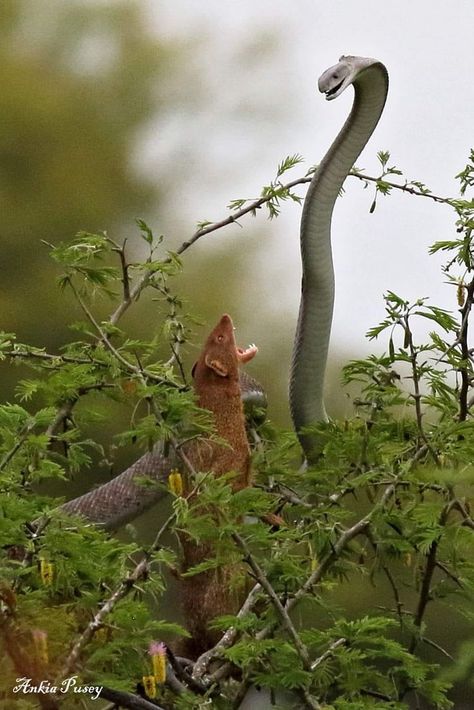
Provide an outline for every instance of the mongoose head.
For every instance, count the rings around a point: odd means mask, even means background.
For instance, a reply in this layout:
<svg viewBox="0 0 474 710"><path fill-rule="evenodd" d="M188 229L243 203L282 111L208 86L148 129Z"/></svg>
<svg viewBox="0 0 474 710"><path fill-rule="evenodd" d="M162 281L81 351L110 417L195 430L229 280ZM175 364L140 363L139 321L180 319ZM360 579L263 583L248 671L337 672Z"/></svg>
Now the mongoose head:
<svg viewBox="0 0 474 710"><path fill-rule="evenodd" d="M258 350L254 344L245 349L238 347L235 340L233 323L230 315L224 314L207 339L202 352L192 371L196 383L205 379L209 381L224 378L232 380L238 380L239 374L239 365L248 362L257 354Z"/></svg>

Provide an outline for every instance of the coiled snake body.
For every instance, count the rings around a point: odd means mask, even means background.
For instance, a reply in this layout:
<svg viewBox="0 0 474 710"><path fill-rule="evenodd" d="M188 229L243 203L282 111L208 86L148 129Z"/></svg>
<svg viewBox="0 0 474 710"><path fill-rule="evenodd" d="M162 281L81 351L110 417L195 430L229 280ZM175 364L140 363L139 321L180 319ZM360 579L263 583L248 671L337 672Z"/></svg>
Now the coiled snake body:
<svg viewBox="0 0 474 710"><path fill-rule="evenodd" d="M301 224L301 252L303 272L300 307L290 377L290 407L293 423L306 458L310 462L319 456L321 444L316 434L306 430L316 423L327 420L323 397L323 389L334 302L334 274L330 239L332 213L335 202L345 179L374 130L382 113L388 90L388 74L383 64L373 59L343 55L336 65L327 70L319 79L319 88L329 101L336 98L352 83L355 91L352 109L344 125L316 171L308 190L303 210ZM157 450L146 454L120 475L96 489L63 505L62 509L70 513L79 514L109 529L117 528L140 514L164 496L164 489L139 485L136 478L145 476L159 482L166 482L168 475L177 462L172 458L165 458ZM241 386L244 400L256 400L257 404L264 401L263 389L252 379L242 373Z"/></svg>

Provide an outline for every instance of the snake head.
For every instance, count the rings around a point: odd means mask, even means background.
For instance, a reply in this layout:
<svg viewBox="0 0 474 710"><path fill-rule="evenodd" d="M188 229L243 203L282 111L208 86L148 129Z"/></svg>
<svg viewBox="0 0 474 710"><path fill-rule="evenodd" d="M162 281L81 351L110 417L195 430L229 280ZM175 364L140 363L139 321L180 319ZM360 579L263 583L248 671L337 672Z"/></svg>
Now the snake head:
<svg viewBox="0 0 474 710"><path fill-rule="evenodd" d="M354 82L361 71L378 61L370 58L347 55L349 56L342 55L338 63L325 71L320 77L318 81L318 87L320 92L325 93L327 100L332 100L338 97L348 86Z"/></svg>

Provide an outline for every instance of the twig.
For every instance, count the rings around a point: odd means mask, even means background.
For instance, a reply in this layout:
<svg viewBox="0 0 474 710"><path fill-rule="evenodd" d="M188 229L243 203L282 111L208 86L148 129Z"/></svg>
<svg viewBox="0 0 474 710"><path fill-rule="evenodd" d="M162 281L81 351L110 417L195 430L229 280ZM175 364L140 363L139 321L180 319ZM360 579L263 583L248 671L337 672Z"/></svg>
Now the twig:
<svg viewBox="0 0 474 710"><path fill-rule="evenodd" d="M47 369L59 369L60 366L65 363L90 365L96 367L105 368L110 367L108 363L91 357L83 358L37 351L27 349L23 351L16 349L3 351L6 357L13 358L37 359L51 362L51 367ZM151 377L156 381L160 383L179 390L182 386L171 380L162 377L158 377L152 374ZM131 364L126 361L127 367Z"/></svg>
<svg viewBox="0 0 474 710"><path fill-rule="evenodd" d="M203 696L207 691L207 687L185 670L180 662L171 649L167 645L166 651L169 664L179 680L183 681L191 690Z"/></svg>
<svg viewBox="0 0 474 710"><path fill-rule="evenodd" d="M148 572L149 560L149 556L145 554L145 557L139 562L128 576L121 581L113 593L103 604L86 627L74 644L57 676L56 686L64 678L68 676L75 667L83 649L91 640L94 634L101 626L106 616L112 612L117 603L129 593L137 581L146 577Z"/></svg>
<svg viewBox="0 0 474 710"><path fill-rule="evenodd" d="M30 424L23 426L23 431L17 440L14 446L5 454L0 463L0 471L4 470L4 469L12 459L15 455L21 448L26 441L29 435L34 428L34 425L30 423Z"/></svg>
<svg viewBox="0 0 474 710"><path fill-rule="evenodd" d="M431 599L431 584L437 561L437 555L440 536L432 542L426 560L425 569L424 569L418 603L414 617L413 623L416 628L420 629L428 603ZM454 505L451 503L443 508L440 517L439 522L440 528L445 525L450 510ZM414 633L408 647L409 653L413 653L419 640L419 636Z"/></svg>
<svg viewBox="0 0 474 710"><path fill-rule="evenodd" d="M77 394L64 402L58 409L52 421L45 432L46 436L51 439L55 436L57 431L63 422L71 417L73 409L79 398L93 391L99 391L105 389L112 389L116 386L111 383L99 382L98 383L91 385L80 387L77 390Z"/></svg>
<svg viewBox="0 0 474 710"><path fill-rule="evenodd" d="M277 491L277 495L286 502L305 508L312 509L314 508L314 505L305 501L298 496L294 491L287 486L279 482L274 485L270 486L256 486L271 493Z"/></svg>
<svg viewBox="0 0 474 710"><path fill-rule="evenodd" d="M62 363L82 364L97 365L95 366L107 367L107 363L88 357L75 357L66 355L54 354L28 348L28 346L20 345L22 346L16 346L11 350L5 350L4 352L7 357L14 358L37 359L50 361L52 364L52 369L57 369ZM25 347L27 350L19 350L20 347Z"/></svg>
<svg viewBox="0 0 474 710"><path fill-rule="evenodd" d="M458 576L451 572L447 566L443 563L441 561L437 560L436 562L436 566L444 572L448 578L452 580L460 589L463 589L464 587Z"/></svg>
<svg viewBox="0 0 474 710"><path fill-rule="evenodd" d="M127 262L125 254L125 248L127 239L125 238L121 246L107 236L107 240L112 244L112 250L118 253L121 265L122 274L123 294L123 300L128 303L130 303L130 283L128 270L130 265Z"/></svg>
<svg viewBox="0 0 474 710"><path fill-rule="evenodd" d="M370 524L371 518L379 508L384 506L393 495L396 489L396 482L387 487L379 502L370 512L351 527L345 530L333 546L331 550L312 573L300 588L285 604L285 611L290 612L294 607L306 594L310 593L315 586L320 583L327 572L338 558L349 542L367 529ZM257 634L257 639L262 639L267 637L273 629L273 625L268 625Z"/></svg>
<svg viewBox="0 0 474 710"><path fill-rule="evenodd" d="M177 318L178 311L175 298L172 295L166 283L160 284L153 281L152 286L164 296L169 306L167 320L176 326L176 330L173 329L172 334L172 340L170 340L169 345L172 352L172 355L165 364L165 367L171 367L173 363L176 363L179 369L182 380L186 385L186 378L182 361L179 354L180 345L184 342L179 334L182 328Z"/></svg>
<svg viewBox="0 0 474 710"><path fill-rule="evenodd" d="M303 666L306 670L310 670L311 664L309 653L302 641L286 610L262 569L252 554L245 540L236 532L233 532L232 538L244 553L244 558L254 573L255 577L270 599L284 627L292 639L296 650L302 662Z"/></svg>
<svg viewBox="0 0 474 710"><path fill-rule="evenodd" d="M401 600L400 594L394 578L388 566L382 561L381 563L383 571L387 579L392 590L396 606L396 611L399 621L400 627L403 628L403 603ZM367 527L366 535L376 554L379 554L378 545L373 536L371 529Z"/></svg>
<svg viewBox="0 0 474 710"><path fill-rule="evenodd" d="M421 642L432 647L437 650L442 654L452 661L456 660L454 658L448 651L432 640L424 636L423 636L419 638Z"/></svg>
<svg viewBox="0 0 474 710"><path fill-rule="evenodd" d="M349 174L351 177L355 177L362 181L375 183L382 182L390 187L401 191L408 194L430 199L437 203L439 203L451 205L453 198L449 198L439 196L430 192L424 192L412 186L408 183L403 184L403 185L389 181L379 177L368 176L358 171L351 170Z"/></svg>
<svg viewBox="0 0 474 710"><path fill-rule="evenodd" d="M255 214L260 208L273 199L274 195L270 194L250 201L244 206L222 219L195 231L193 235L185 241L174 251L180 256L201 238L213 232L235 223L247 214ZM142 292L148 285L153 275L152 270L146 270L131 290L128 300L124 299L109 318L110 324L115 325L131 304L136 301ZM450 204L452 199L424 192L407 184L402 185L384 180L387 185L394 189L417 196L430 199L438 203ZM311 182L312 176L305 176L278 186L281 191L288 191L295 187ZM365 182L379 182L380 178L365 175L357 171L351 171L349 175ZM167 264L172 263L169 257L161 262ZM152 263L151 255L146 263Z"/></svg>
<svg viewBox="0 0 474 710"><path fill-rule="evenodd" d="M364 689L361 689L360 692L361 694L366 696L371 697L389 702L393 702L393 698L383 693L376 691Z"/></svg>
<svg viewBox="0 0 474 710"><path fill-rule="evenodd" d="M438 465L438 458L426 436L422 422L423 416L421 404L420 380L418 370L418 364L417 360L418 356L413 340L413 337L409 322L409 317L407 313L403 319L403 326L405 333L405 339L407 343L410 355L410 359L414 392L410 396L414 399L415 405L416 420L419 436L419 440L424 442L434 460Z"/></svg>
<svg viewBox="0 0 474 710"><path fill-rule="evenodd" d="M360 520L353 526L342 533L330 552L297 592L285 603L285 609L289 611L307 594L319 583L332 565L338 558L349 542L367 529L370 523L371 513Z"/></svg>
<svg viewBox="0 0 474 710"><path fill-rule="evenodd" d="M385 504L393 494L396 487L394 483L387 487L378 505L374 507L373 511L359 521L350 528L345 530L333 546L331 551L295 594L295 595L288 600L284 606L285 611L289 613L293 608L305 595L311 591L314 586L320 582L326 573L337 559L350 541L365 530L370 523L371 516L378 506ZM210 683L218 682L229 674L232 668L232 664L226 662L212 673L208 679ZM268 637L274 628L274 624L269 624L256 634L256 638L260 640Z"/></svg>
<svg viewBox="0 0 474 710"><path fill-rule="evenodd" d="M452 502L452 508L457 509L460 513L463 519L462 525L469 528L474 530L474 521L470 515L464 503L458 499L457 499Z"/></svg>
<svg viewBox="0 0 474 710"><path fill-rule="evenodd" d="M71 417L72 411L77 398L73 398L68 400L61 405L57 411L54 418L47 428L45 433L49 440L54 436L59 428L62 424L64 422Z"/></svg>
<svg viewBox="0 0 474 710"><path fill-rule="evenodd" d="M101 340L107 348L118 361L130 372L134 374L143 374L143 370L129 362L126 358L124 358L118 350L113 346L108 337L89 309L70 279L69 284L78 302L89 321L97 331ZM146 377L154 381L163 382L163 378L155 375L154 373L146 372Z"/></svg>
<svg viewBox="0 0 474 710"><path fill-rule="evenodd" d="M187 386L187 379L182 360L179 353L178 347L175 347L171 341L169 344L172 352L172 361L176 363L178 367L180 374L182 380L185 386ZM170 364L171 366L171 361Z"/></svg>
<svg viewBox="0 0 474 710"><path fill-rule="evenodd" d="M469 316L472 308L474 296L474 278L466 287L466 296L464 304L461 310L462 318L458 341L461 347L462 363L463 363L459 369L461 377L461 385L459 393L459 408L458 421L465 421L469 411L468 398L472 375L472 371L469 367L470 359L470 352L468 340Z"/></svg>
<svg viewBox="0 0 474 710"><path fill-rule="evenodd" d="M233 644L237 636L238 632L235 627L229 627L217 644L212 648L203 653L195 662L193 670L193 678L201 678L206 673L210 662L221 654L221 652ZM262 591L262 586L258 583L253 587L239 611L237 615L238 619L245 617L253 608L259 599Z"/></svg>
<svg viewBox="0 0 474 710"><path fill-rule="evenodd" d="M300 694L306 705L311 710L321 710L321 706L317 700L311 696L310 692L306 688L300 689Z"/></svg>
<svg viewBox="0 0 474 710"><path fill-rule="evenodd" d="M162 706L157 703L144 699L137 695L123 691L116 690L109 687L103 686L99 696L113 702L115 707L120 707L127 708L130 710L165 710Z"/></svg>
<svg viewBox="0 0 474 710"><path fill-rule="evenodd" d="M311 664L311 671L315 671L319 666L332 656L335 650L342 645L347 644L347 638L342 637L332 643L326 651Z"/></svg>

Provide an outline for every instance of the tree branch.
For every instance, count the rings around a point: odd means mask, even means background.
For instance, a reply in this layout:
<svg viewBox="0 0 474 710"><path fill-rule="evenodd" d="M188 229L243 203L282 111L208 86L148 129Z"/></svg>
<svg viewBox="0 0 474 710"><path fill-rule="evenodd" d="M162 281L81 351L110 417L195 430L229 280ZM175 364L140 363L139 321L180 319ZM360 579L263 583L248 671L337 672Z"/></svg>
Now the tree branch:
<svg viewBox="0 0 474 710"><path fill-rule="evenodd" d="M314 661L311 665L311 671L314 671L329 658L333 655L334 651L341 646L347 643L347 638L341 637L332 643L326 651Z"/></svg>
<svg viewBox="0 0 474 710"><path fill-rule="evenodd" d="M116 708L122 707L131 710L165 710L162 706L155 702L141 697L137 695L123 691L120 691L104 686L100 693L100 697L113 702Z"/></svg>
<svg viewBox="0 0 474 710"><path fill-rule="evenodd" d="M414 626L420 629L428 603L431 599L431 582L436 568L438 547L441 534L440 536L432 542L427 556L421 586L418 603L413 620ZM440 527L444 527L452 504L449 504L443 508L439 521ZM414 633L408 647L409 653L413 653L419 641L419 636Z"/></svg>
<svg viewBox="0 0 474 710"><path fill-rule="evenodd" d="M469 409L468 399L472 376L472 368L470 367L471 357L468 340L469 318L473 303L474 297L474 279L465 287L466 293L465 301L461 311L462 318L458 341L461 347L462 362L462 366L460 367L461 383L459 394L459 408L458 421L465 421L468 415Z"/></svg>
<svg viewBox="0 0 474 710"><path fill-rule="evenodd" d="M106 616L112 612L115 607L124 597L128 595L135 586L137 582L148 577L150 560L153 552L159 549L162 536L176 516L174 511L159 529L151 546L144 554L143 558L135 567L126 578L121 581L108 599L103 602L91 621L73 645L57 677L57 685L62 678L67 677L76 666L83 648L91 641L96 630L101 627ZM188 500L197 493L206 478L204 478L185 496Z"/></svg>
<svg viewBox="0 0 474 710"><path fill-rule="evenodd" d="M238 634L236 627L229 627L217 644L212 648L203 653L195 662L192 674L194 678L198 679L204 676L211 661L219 656L223 650L232 646ZM252 610L259 599L262 591L262 586L258 583L253 587L239 611L236 617L239 619L244 617Z"/></svg>
<svg viewBox="0 0 474 710"><path fill-rule="evenodd" d="M275 195L269 194L247 202L244 206L222 219L197 230L175 250L176 254L181 255L203 237L227 226L237 223L240 219L248 214L255 215L258 210L273 199ZM153 275L152 270L146 270L129 293L129 298L122 301L110 317L109 322L114 326L133 302L137 300L142 292L149 284ZM430 199L438 203L451 204L452 198L445 198L428 192L424 192L408 183L402 184L393 183L384 179L384 183L392 188L408 194ZM311 182L312 176L307 175L278 186L281 191L289 191L293 188ZM349 175L365 182L379 183L381 178L366 175L358 171L352 170ZM171 263L171 257L161 261L165 265ZM153 263L151 255L147 263Z"/></svg>
<svg viewBox="0 0 474 710"><path fill-rule="evenodd" d="M283 626L287 631L293 642L305 670L311 670L311 663L308 650L301 640L286 610L262 569L253 556L246 542L238 533L234 532L232 537L245 556L244 559L250 566L258 582L265 591L281 620Z"/></svg>

